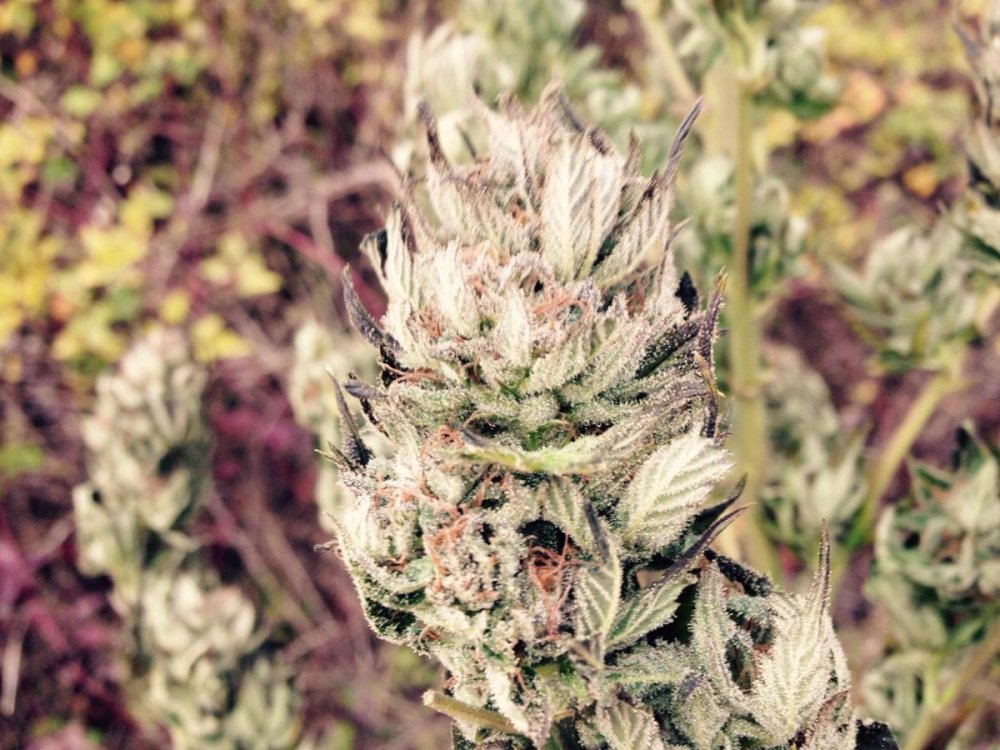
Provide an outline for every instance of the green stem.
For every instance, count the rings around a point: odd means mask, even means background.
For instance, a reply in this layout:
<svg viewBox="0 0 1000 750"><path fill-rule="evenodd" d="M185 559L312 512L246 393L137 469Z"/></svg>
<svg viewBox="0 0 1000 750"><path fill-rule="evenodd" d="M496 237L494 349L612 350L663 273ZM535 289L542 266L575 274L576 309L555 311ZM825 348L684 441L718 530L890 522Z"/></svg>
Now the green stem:
<svg viewBox="0 0 1000 750"><path fill-rule="evenodd" d="M732 238L732 253L727 282L731 390L735 403L734 424L737 454L741 472L748 476L743 499L751 503L756 502L764 475L767 458L767 432L759 369L759 329L756 309L750 287L751 274L749 245L750 241L753 168L751 157L751 141L753 122L753 92L736 72L736 120L737 130L735 164L735 219ZM743 538L749 563L780 577L780 568L773 548L763 532L759 506L753 512L743 525Z"/></svg>
<svg viewBox="0 0 1000 750"><path fill-rule="evenodd" d="M946 369L938 372L927 383L916 399L910 406L904 418L873 462L867 472L868 490L864 502L848 537L847 546L851 550L870 541L873 537L879 502L891 483L893 477L943 398L955 388L958 374L952 370Z"/></svg>
<svg viewBox="0 0 1000 750"><path fill-rule="evenodd" d="M628 4L635 10L651 48L659 60L661 70L666 83L672 92L681 109L688 111L697 98L697 92L689 80L671 39L659 14L659 4L639 1Z"/></svg>
<svg viewBox="0 0 1000 750"><path fill-rule="evenodd" d="M474 707L436 691L428 690L423 694L423 700L425 705L442 713L457 721L468 723L484 728L509 734L520 734L509 721L499 713L485 709Z"/></svg>
<svg viewBox="0 0 1000 750"><path fill-rule="evenodd" d="M984 639L966 661L962 667L943 688L936 700L925 702L918 717L917 721L903 746L903 750L924 750L939 725L941 719L961 697L964 690L984 668L988 666L1000 650L1000 619L992 625Z"/></svg>

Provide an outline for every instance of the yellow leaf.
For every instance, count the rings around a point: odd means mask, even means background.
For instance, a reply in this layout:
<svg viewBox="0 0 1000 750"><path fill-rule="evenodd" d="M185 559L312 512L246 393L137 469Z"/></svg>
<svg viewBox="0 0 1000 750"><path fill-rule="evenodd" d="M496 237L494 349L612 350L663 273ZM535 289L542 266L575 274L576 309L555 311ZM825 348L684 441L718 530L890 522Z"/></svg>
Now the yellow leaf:
<svg viewBox="0 0 1000 750"><path fill-rule="evenodd" d="M248 252L248 244L246 239L240 232L229 232L222 236L218 243L218 252L220 256L231 262L238 262L243 260L246 256Z"/></svg>
<svg viewBox="0 0 1000 750"><path fill-rule="evenodd" d="M76 359L88 354L93 355L106 362L111 362L118 358L123 348L123 337L112 329L113 311L110 305L95 302L90 307L81 310L57 336L52 347L52 355L58 360L67 360Z"/></svg>
<svg viewBox="0 0 1000 750"><path fill-rule="evenodd" d="M209 363L221 358L232 358L250 355L252 351L250 344L243 338L227 327L223 319L218 314L210 313L198 319L192 326L191 335L195 359L203 363Z"/></svg>
<svg viewBox="0 0 1000 750"><path fill-rule="evenodd" d="M216 257L211 257L201 261L198 268L199 274L204 280L217 285L223 285L228 283L231 278L231 270L229 265L221 259Z"/></svg>
<svg viewBox="0 0 1000 750"><path fill-rule="evenodd" d="M100 106L102 98L100 92L92 88L77 85L70 87L60 99L60 104L63 110L72 117L83 119L89 116Z"/></svg>
<svg viewBox="0 0 1000 750"><path fill-rule="evenodd" d="M167 217L172 207L172 200L169 194L159 191L148 185L140 185L131 191L129 195L119 208L119 220L122 225L138 235L151 235L153 219Z"/></svg>
<svg viewBox="0 0 1000 750"><path fill-rule="evenodd" d="M20 38L26 37L31 31L36 19L31 0L14 0L13 2L0 4L0 33L11 33Z"/></svg>
<svg viewBox="0 0 1000 750"><path fill-rule="evenodd" d="M148 245L147 237L124 226L114 226L103 230L92 226L85 226L80 231L80 238L89 257L101 270L112 272L123 269L144 256Z"/></svg>
<svg viewBox="0 0 1000 750"><path fill-rule="evenodd" d="M254 259L236 267L235 282L237 293L242 297L274 293L281 288L282 280L280 275L269 270L258 259Z"/></svg>
<svg viewBox="0 0 1000 750"><path fill-rule="evenodd" d="M176 325L184 321L188 317L190 306L190 301L186 292L180 289L174 289L167 293L160 305L159 312L159 316L162 321L169 325Z"/></svg>
<svg viewBox="0 0 1000 750"><path fill-rule="evenodd" d="M936 171L933 163L925 162L905 171L902 177L903 184L910 192L920 198L929 198L937 188L938 182Z"/></svg>
<svg viewBox="0 0 1000 750"><path fill-rule="evenodd" d="M375 42L380 40L385 34L384 25L373 10L369 8L353 12L348 14L344 21L344 28L350 36L365 41Z"/></svg>
<svg viewBox="0 0 1000 750"><path fill-rule="evenodd" d="M770 148L775 149L784 147L793 143L799 131L800 122L790 111L783 110L774 110L769 114L766 129L766 137Z"/></svg>
<svg viewBox="0 0 1000 750"><path fill-rule="evenodd" d="M17 329L21 322L21 312L16 308L4 306L0 310L0 343L2 343L11 333Z"/></svg>

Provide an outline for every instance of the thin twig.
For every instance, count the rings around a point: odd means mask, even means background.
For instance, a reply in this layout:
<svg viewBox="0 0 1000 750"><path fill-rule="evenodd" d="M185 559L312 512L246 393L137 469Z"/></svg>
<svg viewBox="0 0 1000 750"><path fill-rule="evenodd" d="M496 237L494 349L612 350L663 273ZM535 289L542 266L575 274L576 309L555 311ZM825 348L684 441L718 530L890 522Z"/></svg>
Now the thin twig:
<svg viewBox="0 0 1000 750"><path fill-rule="evenodd" d="M320 245L311 237L279 220L273 220L265 223L263 230L273 237L291 247L303 256L320 267L332 282L339 279L345 264L344 260L333 253L331 248L325 248Z"/></svg>
<svg viewBox="0 0 1000 750"><path fill-rule="evenodd" d="M220 529L239 551L247 569L263 592L280 602L283 618L293 625L300 632L312 631L317 625L293 597L282 596L285 587L276 577L269 566L236 519L216 494L211 493L206 502L206 507L219 525Z"/></svg>
<svg viewBox="0 0 1000 750"><path fill-rule="evenodd" d="M12 716L16 706L16 699L19 681L21 660L26 627L23 622L19 622L9 633L2 657L2 669L3 681L0 693L0 713L6 716Z"/></svg>

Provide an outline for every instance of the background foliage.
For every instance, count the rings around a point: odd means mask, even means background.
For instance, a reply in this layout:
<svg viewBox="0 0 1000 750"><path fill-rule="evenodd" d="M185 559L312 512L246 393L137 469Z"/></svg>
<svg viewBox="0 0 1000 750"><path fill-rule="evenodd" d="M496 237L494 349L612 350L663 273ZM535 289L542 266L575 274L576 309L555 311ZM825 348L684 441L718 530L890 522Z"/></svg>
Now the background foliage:
<svg viewBox="0 0 1000 750"><path fill-rule="evenodd" d="M242 592L269 627L268 647L289 666L303 742L328 747L441 747L446 728L415 699L440 677L415 656L374 642L363 621L350 582L334 558L311 552L324 538L313 495L333 503L334 481L312 458L313 440L334 438L329 408L309 410L324 391L321 359L342 372L370 365L344 346L340 270L353 262L359 296L372 311L382 305L371 269L357 259L360 236L382 225L383 208L399 188L394 164L420 169L414 101L422 95L458 126L466 120L460 82L477 82L488 98L509 87L532 101L553 73L563 78L574 105L624 143L629 125L665 148L685 95L663 65L663 38L673 41L692 91L715 87L710 60L724 54L726 27L697 13L731 2L558 3L564 11L530 15L517 3L396 3L389 0L188 1L131 0L7 0L0 12L0 747L162 747L164 729L127 699L127 687L141 668L125 659L132 637L110 578L81 573L81 536L74 531L72 488L92 477L84 415L98 410L96 378L154 326L179 328L206 377L201 409L212 446L203 501L183 527L196 546L199 569ZM994 308L949 275L958 250L942 212L967 210L963 153L976 110L973 81L946 2L857 0L810 5L800 23L825 31L828 63L818 62L808 86L773 71L756 99L755 148L761 172L783 180L759 185L758 206L779 206L752 219L769 252L751 291L760 307L765 401L776 469L762 484L761 526L779 550L773 568L793 584L817 546L819 517L837 524L852 553L840 561L835 616L867 704L906 727L921 713L904 692L884 688L910 681L917 696L936 678L946 690L967 646L994 615L973 605L995 596L996 478L988 447L1000 441L1000 335ZM678 183L685 212L692 215L690 258L721 266L732 221L718 198L732 188L732 154L713 152L712 95L709 114ZM985 670L975 680L961 747L987 747L998 738L996 701ZM873 505L866 466L893 447L893 437L928 391L935 398L919 433L889 469ZM900 636L894 604L915 596L945 623L947 649ZM914 558L952 566L951 547L976 537L994 539L961 563L994 584L973 583L949 566L925 581L905 577ZM983 494L984 513L929 521L928 504L971 484ZM894 507L869 540L854 521L880 501ZM836 507L807 507L787 501L802 496L836 501ZM977 14L983 2L959 3L958 19ZM290 375L297 357L313 367L307 378ZM914 267L928 272L924 287L912 288ZM955 715L933 715L944 733ZM961 372L937 376L958 360Z"/></svg>

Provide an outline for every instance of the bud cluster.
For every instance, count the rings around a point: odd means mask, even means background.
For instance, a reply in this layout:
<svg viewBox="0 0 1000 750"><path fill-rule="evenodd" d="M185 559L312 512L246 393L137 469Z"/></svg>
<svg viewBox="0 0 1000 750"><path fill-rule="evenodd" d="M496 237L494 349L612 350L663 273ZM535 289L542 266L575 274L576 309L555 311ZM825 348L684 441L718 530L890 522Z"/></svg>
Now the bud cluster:
<svg viewBox="0 0 1000 750"><path fill-rule="evenodd" d="M147 722L165 725L175 748L292 747L298 734L297 700L281 665L258 652L268 633L259 623L255 605L237 586L224 584L197 552L199 544L185 532L185 522L197 509L207 475L207 431L201 417L201 400L207 377L204 369L194 363L185 340L177 331L155 330L140 341L124 356L118 373L99 377L94 412L82 425L88 453L89 481L75 488L73 495L80 570L89 575L107 575L113 584L112 602L134 638L127 648L131 664L145 665L130 674L131 710Z"/></svg>
<svg viewBox="0 0 1000 750"><path fill-rule="evenodd" d="M557 88L549 87L533 112L505 100L499 112L474 103L489 132L490 154L465 167L451 166L441 149L435 120L424 110L430 158L423 201L412 197L389 213L386 228L364 244L389 299L383 320L372 319L345 278L346 305L357 330L379 351L380 374L374 383L348 378L344 389L359 401L366 420L391 443L391 454L375 454L362 439L356 416L337 390L344 441L331 455L350 494L334 515L339 549L354 579L370 623L380 636L437 658L448 670L447 695L429 694L427 702L458 719L457 747L499 747L666 748L765 747L854 748L856 728L845 661L829 617L829 546L826 541L809 595L776 592L768 579L706 548L734 513L709 498L732 465L718 430L712 353L721 298L717 289L703 308L689 279L677 279L671 254L673 178L695 111L682 125L662 171L642 179L637 142L622 156L601 131L582 124Z"/></svg>

